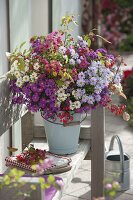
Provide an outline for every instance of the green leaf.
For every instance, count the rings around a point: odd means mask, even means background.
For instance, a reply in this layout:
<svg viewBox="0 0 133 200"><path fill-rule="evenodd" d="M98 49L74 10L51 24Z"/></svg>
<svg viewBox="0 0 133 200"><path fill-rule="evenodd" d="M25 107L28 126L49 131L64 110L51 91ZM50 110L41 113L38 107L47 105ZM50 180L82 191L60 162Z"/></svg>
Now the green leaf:
<svg viewBox="0 0 133 200"><path fill-rule="evenodd" d="M64 83L64 82L60 80L56 80L57 85L61 87Z"/></svg>
<svg viewBox="0 0 133 200"><path fill-rule="evenodd" d="M36 186L32 184L30 187L32 190L36 190Z"/></svg>
<svg viewBox="0 0 133 200"><path fill-rule="evenodd" d="M102 57L102 53L100 52L98 52L98 57L101 58Z"/></svg>
<svg viewBox="0 0 133 200"><path fill-rule="evenodd" d="M85 34L84 39L86 42L89 38L89 36L87 35L86 36Z"/></svg>
<svg viewBox="0 0 133 200"><path fill-rule="evenodd" d="M48 183L52 183L55 182L55 177L53 175L49 175L48 178Z"/></svg>
<svg viewBox="0 0 133 200"><path fill-rule="evenodd" d="M26 42L22 42L20 45L19 50L20 51L23 46L24 46Z"/></svg>
<svg viewBox="0 0 133 200"><path fill-rule="evenodd" d="M68 63L68 57L67 55L65 63Z"/></svg>
<svg viewBox="0 0 133 200"><path fill-rule="evenodd" d="M25 63L24 60L19 58L18 62L19 66L18 64L18 68L20 71L24 71L25 67Z"/></svg>
<svg viewBox="0 0 133 200"><path fill-rule="evenodd" d="M113 190L109 192L109 195L112 197L114 197L116 194L117 193Z"/></svg>
<svg viewBox="0 0 133 200"><path fill-rule="evenodd" d="M91 45L91 40L89 39L87 40L88 46L89 48Z"/></svg>

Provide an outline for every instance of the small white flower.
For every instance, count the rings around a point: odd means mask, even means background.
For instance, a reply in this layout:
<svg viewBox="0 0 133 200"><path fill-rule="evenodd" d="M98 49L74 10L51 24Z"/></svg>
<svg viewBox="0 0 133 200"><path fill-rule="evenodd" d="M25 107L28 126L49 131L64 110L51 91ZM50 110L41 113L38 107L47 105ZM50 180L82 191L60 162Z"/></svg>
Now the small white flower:
<svg viewBox="0 0 133 200"><path fill-rule="evenodd" d="M69 62L70 65L75 65L75 60L74 59L70 59Z"/></svg>
<svg viewBox="0 0 133 200"><path fill-rule="evenodd" d="M16 77L17 78L21 77L21 75L19 71L15 71L14 74Z"/></svg>
<svg viewBox="0 0 133 200"><path fill-rule="evenodd" d="M57 100L61 102L65 101L67 99L67 95L65 94L60 94L62 95L58 95Z"/></svg>
<svg viewBox="0 0 133 200"><path fill-rule="evenodd" d="M21 87L23 83L21 76L20 78L18 78L16 82L16 86Z"/></svg>
<svg viewBox="0 0 133 200"><path fill-rule="evenodd" d="M76 90L73 90L72 93L73 96L76 97Z"/></svg>
<svg viewBox="0 0 133 200"><path fill-rule="evenodd" d="M75 106L73 102L71 100L70 102L70 110L74 110Z"/></svg>
<svg viewBox="0 0 133 200"><path fill-rule="evenodd" d="M33 66L34 69L37 70L41 67L40 66L39 63L35 63Z"/></svg>
<svg viewBox="0 0 133 200"><path fill-rule="evenodd" d="M27 59L25 61L26 64L29 64L30 61Z"/></svg>
<svg viewBox="0 0 133 200"><path fill-rule="evenodd" d="M77 109L81 107L81 105L80 101L75 101L74 104L75 108Z"/></svg>
<svg viewBox="0 0 133 200"><path fill-rule="evenodd" d="M83 41L83 38L81 36L77 36L77 37L79 41Z"/></svg>
<svg viewBox="0 0 133 200"><path fill-rule="evenodd" d="M66 50L66 47L62 46L60 46L59 49L59 53L64 54L65 54Z"/></svg>
<svg viewBox="0 0 133 200"><path fill-rule="evenodd" d="M66 60L68 57L69 56L65 55L62 57Z"/></svg>
<svg viewBox="0 0 133 200"><path fill-rule="evenodd" d="M57 91L57 95L60 94L64 94L65 92L66 91L62 88L61 88Z"/></svg>
<svg viewBox="0 0 133 200"><path fill-rule="evenodd" d="M78 59L79 58L79 54L77 53L76 53L72 55L73 60L74 59Z"/></svg>
<svg viewBox="0 0 133 200"><path fill-rule="evenodd" d="M33 81L37 79L37 73L35 72L33 72L30 76L31 81Z"/></svg>
<svg viewBox="0 0 133 200"><path fill-rule="evenodd" d="M82 42L82 47L84 47L88 46L88 43L85 41Z"/></svg>
<svg viewBox="0 0 133 200"><path fill-rule="evenodd" d="M30 68L26 65L24 69L26 73L29 69Z"/></svg>
<svg viewBox="0 0 133 200"><path fill-rule="evenodd" d="M28 82L30 78L28 77L30 76L26 75L23 77L23 82Z"/></svg>
<svg viewBox="0 0 133 200"><path fill-rule="evenodd" d="M72 55L74 55L76 53L74 49L70 49L71 56Z"/></svg>
<svg viewBox="0 0 133 200"><path fill-rule="evenodd" d="M82 62L80 61L82 60L78 59L76 60L77 64L80 64Z"/></svg>
<svg viewBox="0 0 133 200"><path fill-rule="evenodd" d="M9 60L11 56L11 53L7 52L6 51L6 56Z"/></svg>
<svg viewBox="0 0 133 200"><path fill-rule="evenodd" d="M12 63L11 68L11 69L18 70L18 60L16 60Z"/></svg>

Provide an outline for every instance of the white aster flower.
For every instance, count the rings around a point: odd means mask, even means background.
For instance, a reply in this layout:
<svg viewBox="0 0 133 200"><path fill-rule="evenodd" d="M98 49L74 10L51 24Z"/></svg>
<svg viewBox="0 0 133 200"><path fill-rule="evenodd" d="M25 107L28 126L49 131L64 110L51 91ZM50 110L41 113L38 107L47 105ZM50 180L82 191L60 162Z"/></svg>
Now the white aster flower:
<svg viewBox="0 0 133 200"><path fill-rule="evenodd" d="M74 55L76 53L74 49L70 49L71 56L72 55Z"/></svg>
<svg viewBox="0 0 133 200"><path fill-rule="evenodd" d="M30 78L28 77L30 76L26 75L23 77L23 82L28 82Z"/></svg>
<svg viewBox="0 0 133 200"><path fill-rule="evenodd" d="M11 56L11 53L7 52L6 51L6 56L9 60Z"/></svg>
<svg viewBox="0 0 133 200"><path fill-rule="evenodd" d="M80 64L82 62L80 61L82 60L78 59L76 60L77 64Z"/></svg>
<svg viewBox="0 0 133 200"><path fill-rule="evenodd" d="M26 73L29 69L29 66L26 65L24 69Z"/></svg>
<svg viewBox="0 0 133 200"><path fill-rule="evenodd" d="M64 54L65 54L66 50L66 47L62 46L60 46L59 49L59 53Z"/></svg>
<svg viewBox="0 0 133 200"><path fill-rule="evenodd" d="M83 38L81 36L77 36L77 37L79 41L83 41Z"/></svg>
<svg viewBox="0 0 133 200"><path fill-rule="evenodd" d="M76 53L72 55L73 60L74 59L78 59L79 58L79 54L77 53Z"/></svg>
<svg viewBox="0 0 133 200"><path fill-rule="evenodd" d="M65 94L60 94L62 95L58 95L57 100L61 102L65 101L67 99L67 95Z"/></svg>
<svg viewBox="0 0 133 200"><path fill-rule="evenodd" d="M72 93L73 96L76 97L76 90L73 90Z"/></svg>
<svg viewBox="0 0 133 200"><path fill-rule="evenodd" d="M68 57L69 56L65 55L62 57L66 60Z"/></svg>
<svg viewBox="0 0 133 200"><path fill-rule="evenodd" d="M34 69L37 70L41 67L40 66L39 63L35 63L33 66Z"/></svg>
<svg viewBox="0 0 133 200"><path fill-rule="evenodd" d="M57 92L57 96L59 94L64 94L65 92L64 88L60 88Z"/></svg>
<svg viewBox="0 0 133 200"><path fill-rule="evenodd" d="M75 65L75 60L74 59L70 59L69 62L70 65Z"/></svg>
<svg viewBox="0 0 133 200"><path fill-rule="evenodd" d="M75 108L77 109L81 107L81 105L80 101L75 101L74 104Z"/></svg>
<svg viewBox="0 0 133 200"><path fill-rule="evenodd" d="M16 77L17 78L21 77L21 75L19 71L14 71L14 74Z"/></svg>
<svg viewBox="0 0 133 200"><path fill-rule="evenodd" d="M23 83L21 76L20 78L18 78L16 82L16 86L20 87L24 84Z"/></svg>
<svg viewBox="0 0 133 200"><path fill-rule="evenodd" d="M16 60L12 63L11 68L11 69L18 70L18 60Z"/></svg>
<svg viewBox="0 0 133 200"><path fill-rule="evenodd" d="M30 76L31 81L33 81L37 79L37 73L35 72L33 72Z"/></svg>
<svg viewBox="0 0 133 200"><path fill-rule="evenodd" d="M73 102L71 100L70 103L70 110L74 110L75 108L75 106Z"/></svg>

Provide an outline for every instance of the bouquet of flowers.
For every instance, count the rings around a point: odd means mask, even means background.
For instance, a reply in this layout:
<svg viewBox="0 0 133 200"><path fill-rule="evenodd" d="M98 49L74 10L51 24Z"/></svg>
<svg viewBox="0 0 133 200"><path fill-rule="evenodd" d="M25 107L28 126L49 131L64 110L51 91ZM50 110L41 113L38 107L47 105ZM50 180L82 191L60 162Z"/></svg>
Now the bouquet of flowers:
<svg viewBox="0 0 133 200"><path fill-rule="evenodd" d="M15 104L25 104L29 111L35 112L40 111L45 119L53 118L59 117L61 122L66 123L72 121L74 113L81 113L89 111L90 109L94 109L98 106L102 106L108 108L109 110L117 115L123 115L126 120L130 117L125 112L125 105L114 105L112 102L112 95L117 94L126 98L122 91L121 81L122 73L119 64L123 62L109 54L104 48L99 48L95 50L91 48L91 44L95 39L96 35L91 31L88 35L79 36L75 40L70 33L69 23L75 23L74 16L67 16L62 18L62 29L51 33L46 36L35 36L30 39L30 47L22 52L22 45L12 53L7 55L11 63L11 69L8 75L11 91L12 89L12 102Z"/></svg>

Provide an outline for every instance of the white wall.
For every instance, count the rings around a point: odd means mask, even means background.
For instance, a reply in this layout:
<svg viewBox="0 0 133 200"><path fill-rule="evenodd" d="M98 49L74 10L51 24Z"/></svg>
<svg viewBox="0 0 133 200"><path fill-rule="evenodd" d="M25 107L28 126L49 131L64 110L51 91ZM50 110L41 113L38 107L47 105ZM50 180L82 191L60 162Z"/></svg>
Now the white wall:
<svg viewBox="0 0 133 200"><path fill-rule="evenodd" d="M13 50L16 46L24 41L29 41L30 38L35 35L44 35L48 34L48 0L10 0L10 34L11 46L11 50ZM34 121L35 125L42 125L42 119L39 113L38 113L34 115ZM27 47L28 45L28 43L27 42Z"/></svg>
<svg viewBox="0 0 133 200"><path fill-rule="evenodd" d="M63 16L68 15L75 15L75 17L78 22L78 26L73 25L73 36L75 37L80 34L81 34L81 17L82 13L81 11L82 9L81 0L53 0L53 28L54 30L59 28L60 26L60 21Z"/></svg>
<svg viewBox="0 0 133 200"><path fill-rule="evenodd" d="M5 54L6 51L9 51L8 42L8 28L7 11L7 5L5 0L0 0L0 76L8 71L8 62L6 57ZM6 156L10 154L9 153L7 149L7 146L9 146L9 131L5 131L7 132L0 136L0 173L2 173L4 172L6 168L5 167L5 161L4 161Z"/></svg>

